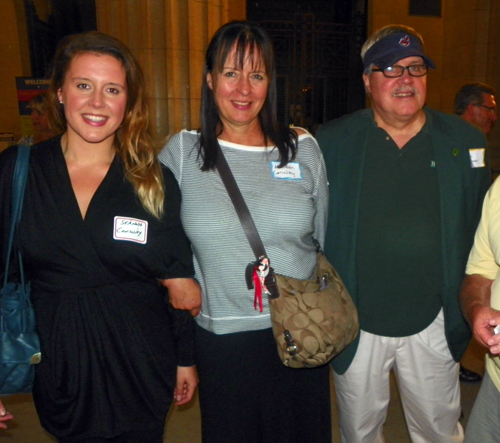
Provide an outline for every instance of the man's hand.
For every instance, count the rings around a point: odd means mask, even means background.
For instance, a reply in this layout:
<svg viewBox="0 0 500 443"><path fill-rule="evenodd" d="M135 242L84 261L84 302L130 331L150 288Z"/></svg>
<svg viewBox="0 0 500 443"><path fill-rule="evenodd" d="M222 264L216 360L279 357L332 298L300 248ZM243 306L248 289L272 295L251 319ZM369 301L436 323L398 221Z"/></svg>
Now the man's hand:
<svg viewBox="0 0 500 443"><path fill-rule="evenodd" d="M500 325L500 312L492 308L490 304L491 294L491 288L493 281L477 274L473 274L466 276L463 282L460 297L461 305L464 315L471 327L474 337L479 343L488 348L492 354L500 354L500 334L495 334L493 330L495 326Z"/></svg>

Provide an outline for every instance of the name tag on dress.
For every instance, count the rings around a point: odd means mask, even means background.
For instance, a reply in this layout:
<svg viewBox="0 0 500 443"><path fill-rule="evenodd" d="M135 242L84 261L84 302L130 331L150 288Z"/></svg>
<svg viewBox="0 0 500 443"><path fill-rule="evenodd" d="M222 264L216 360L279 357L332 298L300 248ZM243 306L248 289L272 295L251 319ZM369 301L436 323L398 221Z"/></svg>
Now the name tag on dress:
<svg viewBox="0 0 500 443"><path fill-rule="evenodd" d="M290 162L285 166L281 168L278 167L281 162L275 161L271 161L271 169L272 177L276 179L298 180L302 179L302 177L299 162Z"/></svg>
<svg viewBox="0 0 500 443"><path fill-rule="evenodd" d="M483 148L480 148L476 149L469 149L470 156L471 160L471 167L474 168L478 168L485 167L485 149Z"/></svg>
<svg viewBox="0 0 500 443"><path fill-rule="evenodd" d="M115 216L114 221L113 238L116 240L130 241L144 244L147 243L147 239L148 223L147 221L131 218L120 216Z"/></svg>

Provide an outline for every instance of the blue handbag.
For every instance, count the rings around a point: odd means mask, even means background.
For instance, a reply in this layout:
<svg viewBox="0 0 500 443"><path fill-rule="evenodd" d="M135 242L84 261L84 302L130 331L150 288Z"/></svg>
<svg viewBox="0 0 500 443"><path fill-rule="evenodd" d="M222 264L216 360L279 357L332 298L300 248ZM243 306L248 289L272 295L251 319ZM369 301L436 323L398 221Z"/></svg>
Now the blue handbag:
<svg viewBox="0 0 500 443"><path fill-rule="evenodd" d="M30 147L23 145L19 145L13 178L12 197L12 213L3 286L0 292L0 394L14 394L31 392L34 381L34 364L41 362L41 355L39 338L35 330L35 315L30 299L30 284L25 281L22 259L20 251L18 253L19 272L18 273L18 281L9 280L9 268L16 228L20 219L26 184L29 163Z"/></svg>

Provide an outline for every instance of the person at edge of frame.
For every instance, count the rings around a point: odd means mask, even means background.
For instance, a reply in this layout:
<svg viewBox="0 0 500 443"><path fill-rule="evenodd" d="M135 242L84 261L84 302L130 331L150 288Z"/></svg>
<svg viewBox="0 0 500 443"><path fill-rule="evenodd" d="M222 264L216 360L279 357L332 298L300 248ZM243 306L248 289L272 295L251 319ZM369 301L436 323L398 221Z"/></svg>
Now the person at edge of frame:
<svg viewBox="0 0 500 443"><path fill-rule="evenodd" d="M496 96L496 90L491 86L487 84L478 82L464 84L457 92L454 102L454 113L458 115L466 121L476 126L484 132L488 136L493 128L498 116L497 111ZM460 363L459 379L463 382L474 383L482 380L482 376L479 374L466 368Z"/></svg>
<svg viewBox="0 0 500 443"><path fill-rule="evenodd" d="M191 247L180 220L181 197L175 176L157 160L157 150L147 129L149 122L144 79L140 66L128 48L114 37L98 32L70 35L60 42L53 62L49 93L52 119L63 134L31 147L27 182L22 214L17 230L16 245L22 253L24 267L32 288L31 295L43 357L35 369L33 399L42 427L61 443L163 443L166 416L172 404L182 405L190 401L198 383L194 358L194 322L192 318L199 311L199 303L194 303L190 310L175 310L168 304L167 295L201 301L200 287L195 280ZM10 202L17 147L11 147L0 154L0 195L2 202ZM7 239L10 223L10 205L4 203L0 208L0 238ZM6 427L5 420L11 418L0 401L0 427ZM0 268L4 270L5 240Z"/></svg>

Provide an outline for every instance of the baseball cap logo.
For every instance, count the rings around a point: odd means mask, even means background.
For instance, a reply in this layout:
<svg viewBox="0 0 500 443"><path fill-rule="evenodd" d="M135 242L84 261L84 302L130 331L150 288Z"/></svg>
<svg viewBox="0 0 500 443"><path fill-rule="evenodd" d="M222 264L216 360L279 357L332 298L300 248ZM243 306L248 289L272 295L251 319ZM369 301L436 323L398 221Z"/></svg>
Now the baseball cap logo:
<svg viewBox="0 0 500 443"><path fill-rule="evenodd" d="M404 47L408 47L410 44L410 37L407 35L406 35L399 40L399 44Z"/></svg>

